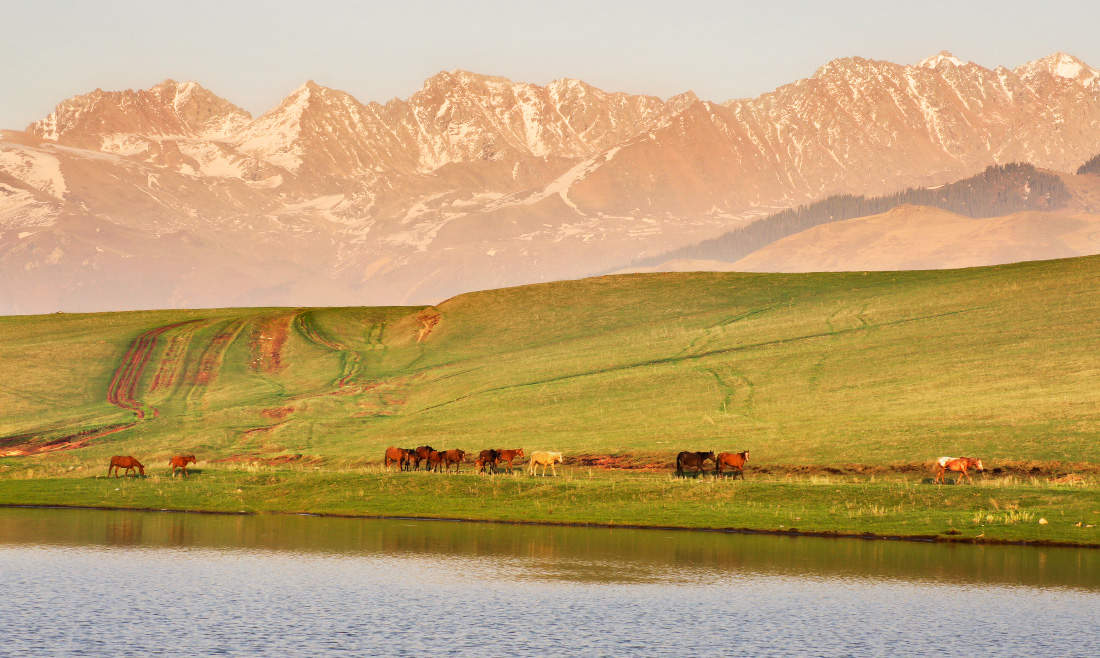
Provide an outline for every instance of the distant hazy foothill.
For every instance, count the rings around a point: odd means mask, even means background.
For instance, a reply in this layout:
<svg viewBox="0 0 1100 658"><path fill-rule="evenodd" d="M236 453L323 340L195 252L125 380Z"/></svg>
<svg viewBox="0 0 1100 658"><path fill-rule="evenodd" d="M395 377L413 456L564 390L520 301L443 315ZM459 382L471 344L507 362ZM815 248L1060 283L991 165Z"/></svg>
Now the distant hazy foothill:
<svg viewBox="0 0 1100 658"><path fill-rule="evenodd" d="M957 182L999 164L1029 163L1039 170L1027 180L1062 183L1022 195L1046 206L1007 209L1002 224L956 226L960 209L940 206L951 213L875 210L861 230L819 229L838 267L855 269L884 259L878 243L899 239L899 220L930 222L925 232L956 251L937 261L937 241L914 245L912 261L939 268L967 262L957 241L986 241L968 250L978 258L1037 258L1097 251L1086 234L1100 203L1095 182L1100 138L1100 72L1061 52L1019 67L990 69L941 53L912 66L853 57L832 61L805 78L755 98L708 103L689 92L667 99L606 92L568 78L542 86L460 71L437 74L410 98L365 104L347 94L308 82L258 118L192 82L166 81L148 90L91 93L62 102L53 114L21 131L0 132L0 314L145 308L430 303L463 291L593 275L645 261L650 269L701 266L728 269L751 252L721 257L661 256L674 249L716 238L750 221L837 195L878 196ZM816 257L808 243L793 248L768 241L769 261L802 270Z"/></svg>

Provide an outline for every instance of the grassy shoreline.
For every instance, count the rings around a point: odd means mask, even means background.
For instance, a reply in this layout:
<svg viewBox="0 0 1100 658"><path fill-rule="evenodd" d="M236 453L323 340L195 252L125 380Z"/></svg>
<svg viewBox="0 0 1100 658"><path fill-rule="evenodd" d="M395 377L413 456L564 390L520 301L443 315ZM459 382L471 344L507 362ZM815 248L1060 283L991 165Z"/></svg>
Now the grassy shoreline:
<svg viewBox="0 0 1100 658"><path fill-rule="evenodd" d="M152 473L146 478L111 478L79 472L38 474L33 471L7 473L0 481L0 506L34 506L220 513L287 513L372 518L410 518L509 523L674 529L978 543L1000 543L1100 547L1100 489L1093 480L1071 487L1014 478L977 481L976 485L936 486L897 477L820 476L775 478L750 473L745 481L707 477L679 480L664 473L639 473L573 468L560 477L445 475L385 472L375 467L343 470L261 467L207 467L186 480Z"/></svg>

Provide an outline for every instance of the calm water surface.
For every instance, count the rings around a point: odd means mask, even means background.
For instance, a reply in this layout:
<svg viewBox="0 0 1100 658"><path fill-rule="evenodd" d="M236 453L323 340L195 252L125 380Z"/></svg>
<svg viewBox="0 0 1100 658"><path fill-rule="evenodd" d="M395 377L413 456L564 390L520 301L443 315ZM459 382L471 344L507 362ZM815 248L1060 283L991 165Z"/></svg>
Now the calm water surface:
<svg viewBox="0 0 1100 658"><path fill-rule="evenodd" d="M384 655L449 656L1097 656L1100 644L1100 551L783 537L684 532L566 528L415 521L382 521L286 516L233 516L72 510L0 509L0 656L226 655L241 656Z"/></svg>

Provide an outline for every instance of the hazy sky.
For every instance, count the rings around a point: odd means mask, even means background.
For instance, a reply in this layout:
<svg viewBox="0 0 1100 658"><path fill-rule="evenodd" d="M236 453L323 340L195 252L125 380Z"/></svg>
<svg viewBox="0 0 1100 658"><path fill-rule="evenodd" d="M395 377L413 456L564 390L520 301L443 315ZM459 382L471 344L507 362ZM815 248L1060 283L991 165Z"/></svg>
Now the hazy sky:
<svg viewBox="0 0 1100 658"><path fill-rule="evenodd" d="M691 89L704 99L718 101L756 95L808 75L831 59L854 55L911 64L942 49L987 67L1018 65L1056 51L1067 51L1100 68L1100 0L1064 0L1049 4L1029 0L813 1L758 0L753 2L524 1L281 1L39 0L0 0L0 127L19 129L49 113L60 100L96 89L147 88L167 78L195 81L259 116L307 79L349 92L363 102L408 96L439 70L463 69L542 84L561 77L579 78L605 90L669 96Z"/></svg>

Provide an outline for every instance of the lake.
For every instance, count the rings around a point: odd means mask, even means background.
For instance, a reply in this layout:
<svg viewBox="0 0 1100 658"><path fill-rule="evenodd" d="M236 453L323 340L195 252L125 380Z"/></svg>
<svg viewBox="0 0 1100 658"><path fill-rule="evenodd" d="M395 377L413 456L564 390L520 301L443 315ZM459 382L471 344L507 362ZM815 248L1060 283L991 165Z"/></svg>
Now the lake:
<svg viewBox="0 0 1100 658"><path fill-rule="evenodd" d="M533 526L434 521L349 519L286 515L215 515L153 512L0 508L0 655L54 656L191 655L266 656L360 655L431 656L1093 656L1100 608L1100 550L1085 549L985 546L677 531Z"/></svg>

